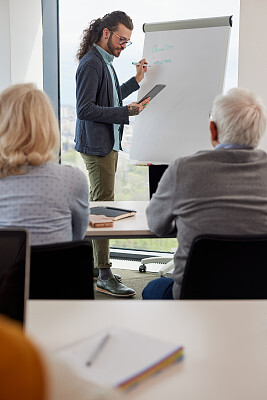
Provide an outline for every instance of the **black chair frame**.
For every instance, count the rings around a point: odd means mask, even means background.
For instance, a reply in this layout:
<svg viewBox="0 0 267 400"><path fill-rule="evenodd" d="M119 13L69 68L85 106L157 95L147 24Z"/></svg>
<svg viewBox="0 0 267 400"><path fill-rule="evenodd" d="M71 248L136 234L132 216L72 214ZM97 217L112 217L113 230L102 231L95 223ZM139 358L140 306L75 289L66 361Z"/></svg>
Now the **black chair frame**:
<svg viewBox="0 0 267 400"><path fill-rule="evenodd" d="M214 235L202 235L195 238L192 244L185 268L181 291L180 299L267 299L267 235L232 236Z"/></svg>
<svg viewBox="0 0 267 400"><path fill-rule="evenodd" d="M94 299L93 276L93 262L92 245L90 241L86 240L36 246L31 247L30 287L30 299L75 299L79 300Z"/></svg>

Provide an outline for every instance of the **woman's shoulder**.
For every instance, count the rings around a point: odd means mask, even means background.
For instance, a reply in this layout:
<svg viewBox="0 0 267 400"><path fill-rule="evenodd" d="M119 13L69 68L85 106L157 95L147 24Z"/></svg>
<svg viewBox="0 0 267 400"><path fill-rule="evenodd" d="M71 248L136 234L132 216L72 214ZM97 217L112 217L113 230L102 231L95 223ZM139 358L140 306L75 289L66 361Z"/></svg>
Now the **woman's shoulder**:
<svg viewBox="0 0 267 400"><path fill-rule="evenodd" d="M56 173L57 173L59 177L64 177L62 176L69 177L77 177L86 178L85 174L77 167L69 165L54 163L50 162L46 164L44 164L44 168L48 168L52 170Z"/></svg>
<svg viewBox="0 0 267 400"><path fill-rule="evenodd" d="M82 180L83 182L87 180L86 175L78 168L73 166L60 164L52 162L47 162L38 168L41 175L47 175L47 174L56 178L60 180L61 181L66 181L66 180L75 182Z"/></svg>

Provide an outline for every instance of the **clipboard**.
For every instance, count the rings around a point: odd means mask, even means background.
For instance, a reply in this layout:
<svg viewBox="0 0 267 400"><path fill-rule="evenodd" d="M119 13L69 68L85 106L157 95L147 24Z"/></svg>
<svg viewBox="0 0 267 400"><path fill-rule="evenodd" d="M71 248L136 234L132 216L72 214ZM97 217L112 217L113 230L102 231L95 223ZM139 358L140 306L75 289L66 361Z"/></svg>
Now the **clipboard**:
<svg viewBox="0 0 267 400"><path fill-rule="evenodd" d="M141 103L144 100L149 97L150 97L150 101L161 91L167 86L164 84L157 84L144 96L137 102L137 104Z"/></svg>

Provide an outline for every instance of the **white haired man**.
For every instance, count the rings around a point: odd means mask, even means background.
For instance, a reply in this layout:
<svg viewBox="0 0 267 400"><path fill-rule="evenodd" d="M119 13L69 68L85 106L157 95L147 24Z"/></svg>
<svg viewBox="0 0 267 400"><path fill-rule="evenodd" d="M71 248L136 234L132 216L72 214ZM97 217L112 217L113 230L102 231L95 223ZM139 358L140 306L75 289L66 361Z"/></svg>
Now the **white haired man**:
<svg viewBox="0 0 267 400"><path fill-rule="evenodd" d="M143 299L162 298L179 299L185 265L192 241L197 236L204 233L217 234L265 234L267 230L267 154L263 151L256 148L266 129L267 115L266 110L261 100L253 93L247 90L239 88L234 88L224 95L218 95L214 101L210 125L211 142L215 150L200 151L195 154L178 159L169 166L163 175L147 209L147 217L150 230L161 236L169 234L177 228L178 249L174 257L175 268L173 278L161 278L150 282L143 292Z"/></svg>

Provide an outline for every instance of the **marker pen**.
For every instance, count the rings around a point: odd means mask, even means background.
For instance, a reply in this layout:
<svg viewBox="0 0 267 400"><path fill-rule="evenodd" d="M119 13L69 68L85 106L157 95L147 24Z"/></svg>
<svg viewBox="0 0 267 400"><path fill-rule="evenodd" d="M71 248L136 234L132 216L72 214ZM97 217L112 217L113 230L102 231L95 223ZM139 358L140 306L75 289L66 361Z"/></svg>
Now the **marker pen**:
<svg viewBox="0 0 267 400"><path fill-rule="evenodd" d="M132 65L140 66L141 64L137 62L132 62ZM144 64L144 67L151 67L151 65L149 64Z"/></svg>

